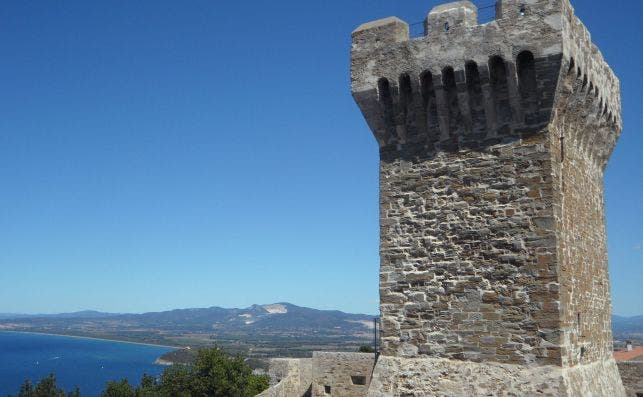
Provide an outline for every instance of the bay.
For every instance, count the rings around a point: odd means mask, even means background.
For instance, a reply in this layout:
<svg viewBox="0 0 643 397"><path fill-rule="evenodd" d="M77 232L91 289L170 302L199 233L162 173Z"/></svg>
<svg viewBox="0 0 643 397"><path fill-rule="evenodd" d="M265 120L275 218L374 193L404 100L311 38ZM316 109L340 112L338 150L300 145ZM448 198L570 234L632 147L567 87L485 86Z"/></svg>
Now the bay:
<svg viewBox="0 0 643 397"><path fill-rule="evenodd" d="M56 375L58 385L69 392L79 385L82 397L100 396L108 381L125 378L133 384L138 384L144 372L157 377L165 368L153 363L161 355L174 349L165 347L74 337L14 332L0 332L0 397L17 394L20 386L27 378L35 382L52 373Z"/></svg>

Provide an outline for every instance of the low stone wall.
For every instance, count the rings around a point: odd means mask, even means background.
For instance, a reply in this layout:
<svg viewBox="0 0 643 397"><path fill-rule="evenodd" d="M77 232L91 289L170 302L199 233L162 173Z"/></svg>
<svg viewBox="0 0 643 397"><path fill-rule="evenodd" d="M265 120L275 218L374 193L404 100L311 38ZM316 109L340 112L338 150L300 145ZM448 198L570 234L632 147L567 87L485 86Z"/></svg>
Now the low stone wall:
<svg viewBox="0 0 643 397"><path fill-rule="evenodd" d="M621 378L626 389L627 397L637 397L637 395L643 395L643 362L633 361L617 362Z"/></svg>
<svg viewBox="0 0 643 397"><path fill-rule="evenodd" d="M373 369L375 362L375 355L366 353L313 352L313 366L312 397L366 397L370 383Z"/></svg>
<svg viewBox="0 0 643 397"><path fill-rule="evenodd" d="M497 396L582 397L625 396L625 392L616 380L620 376L627 390L627 397L637 397L637 393L643 393L643 362L618 362L618 369L615 360L596 361L589 364L565 368L554 366L527 366L488 362L482 363L435 358L404 358L380 356L374 369L376 355L359 353L313 352L313 359L271 359L269 373L271 387L256 397L378 397L489 396Z"/></svg>
<svg viewBox="0 0 643 397"><path fill-rule="evenodd" d="M366 397L370 383L375 360L375 354L363 353L313 352L313 359L271 359L269 368L270 388L255 397Z"/></svg>
<svg viewBox="0 0 643 397"><path fill-rule="evenodd" d="M269 373L270 381L270 387L266 390L255 397L310 397L309 391L312 380L312 359L287 359L277 358L270 361Z"/></svg>

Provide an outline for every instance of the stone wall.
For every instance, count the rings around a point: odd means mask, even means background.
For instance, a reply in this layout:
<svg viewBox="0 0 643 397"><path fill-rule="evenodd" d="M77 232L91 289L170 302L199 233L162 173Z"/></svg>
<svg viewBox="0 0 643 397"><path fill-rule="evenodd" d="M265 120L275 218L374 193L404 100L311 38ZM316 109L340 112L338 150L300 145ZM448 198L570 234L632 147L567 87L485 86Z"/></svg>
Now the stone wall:
<svg viewBox="0 0 643 397"><path fill-rule="evenodd" d="M269 369L270 387L256 397L366 397L375 362L375 355L367 353L325 352L313 352L313 359L271 359Z"/></svg>
<svg viewBox="0 0 643 397"><path fill-rule="evenodd" d="M405 357L424 355L477 361L484 360L524 364L534 362L553 364L561 363L556 330L558 318L558 291L550 284L556 282L556 275L548 266L556 254L551 205L551 189L543 176L550 173L549 153L541 137L533 137L491 147L487 150L471 150L464 153L430 153L425 156L413 156L401 151L382 154L380 173L381 257L382 262L380 292L384 354Z"/></svg>
<svg viewBox="0 0 643 397"><path fill-rule="evenodd" d="M561 93L551 125L550 144L552 152L554 209L556 229L558 233L558 276L560 285L561 329L562 343L565 348L563 365L584 364L612 356L611 304L607 257L603 184L604 153L595 146L599 142L601 148L611 151L604 139L614 128L600 101L593 84L587 80L585 72L578 69L571 59L563 65L559 86Z"/></svg>
<svg viewBox="0 0 643 397"><path fill-rule="evenodd" d="M621 129L619 83L567 0L502 0L497 3L497 20L478 26L476 6L466 0L435 7L425 21L426 36L409 40L407 23L393 17L366 24L353 32L351 72L353 95L380 146L380 284L383 361L377 365L371 390L389 389L400 396L408 363L430 366L449 358L448 371L473 376L468 362L493 363L499 380L509 372L526 376L530 369L542 375L556 395L623 395L623 391L611 353L611 311L604 226L603 172ZM538 390L540 379L527 377L522 380L533 383L524 390ZM488 384L488 380L476 377L470 384ZM411 361L389 361L394 357Z"/></svg>
<svg viewBox="0 0 643 397"><path fill-rule="evenodd" d="M366 397L372 374L375 362L375 355L367 353L345 353L323 352L313 352L313 366L312 397Z"/></svg>
<svg viewBox="0 0 643 397"><path fill-rule="evenodd" d="M643 362L631 361L624 362L618 362L618 368L622 380L627 392L627 397L638 397L643 395Z"/></svg>
<svg viewBox="0 0 643 397"><path fill-rule="evenodd" d="M269 368L270 386L268 389L256 396L258 397L310 397L310 387L312 380L312 359L293 359L277 358L271 360Z"/></svg>

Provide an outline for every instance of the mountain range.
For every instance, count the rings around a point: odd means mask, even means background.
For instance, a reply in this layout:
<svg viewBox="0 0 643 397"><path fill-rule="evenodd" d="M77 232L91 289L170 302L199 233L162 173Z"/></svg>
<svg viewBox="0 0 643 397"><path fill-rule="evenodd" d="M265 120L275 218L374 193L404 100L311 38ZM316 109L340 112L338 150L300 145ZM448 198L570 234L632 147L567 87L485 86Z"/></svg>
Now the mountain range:
<svg viewBox="0 0 643 397"><path fill-rule="evenodd" d="M273 333L301 331L328 334L358 333L372 328L372 322L375 315L351 314L338 311L313 309L286 303L254 305L244 309L214 307L204 308L179 309L167 311L136 314L109 313L94 311L82 311L70 313L50 314L0 314L0 324L6 325L12 323L36 327L65 323L72 328L75 324L89 322L107 323L122 322L124 328L149 327L166 330L212 331L226 333L243 333L266 332Z"/></svg>
<svg viewBox="0 0 643 397"><path fill-rule="evenodd" d="M68 313L46 314L30 314L0 313L0 320L20 319L37 318L72 318L76 319L85 318L89 319L91 318L112 317L120 314L112 313L108 313L90 310L83 310L85 311L80 311Z"/></svg>
<svg viewBox="0 0 643 397"><path fill-rule="evenodd" d="M286 302L263 305L253 305L244 309L214 307L185 309L137 314L106 313L93 311L40 315L22 315L0 314L0 330L36 332L93 337L177 346L202 346L214 343L235 347L244 352L248 350L272 352L276 349L284 354L315 349L324 350L331 349L352 350L373 340L373 319L377 316L362 314L353 314L330 310L320 310L297 306Z"/></svg>
<svg viewBox="0 0 643 397"><path fill-rule="evenodd" d="M612 318L612 326L614 337L623 339L632 338L636 339L643 340L643 315L628 317L614 315Z"/></svg>

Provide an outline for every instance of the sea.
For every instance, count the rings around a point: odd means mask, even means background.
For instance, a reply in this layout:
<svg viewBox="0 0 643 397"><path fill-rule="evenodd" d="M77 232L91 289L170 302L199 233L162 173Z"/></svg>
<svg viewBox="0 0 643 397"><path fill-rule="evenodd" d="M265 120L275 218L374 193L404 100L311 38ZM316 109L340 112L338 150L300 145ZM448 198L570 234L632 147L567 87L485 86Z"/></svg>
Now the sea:
<svg viewBox="0 0 643 397"><path fill-rule="evenodd" d="M58 385L68 392L79 386L82 397L99 397L108 381L126 378L132 384L137 385L144 373L156 376L161 374L164 368L153 363L162 354L175 349L164 347L85 338L14 332L0 332L0 397L16 396L22 383L27 379L38 381L51 373L55 374Z"/></svg>

